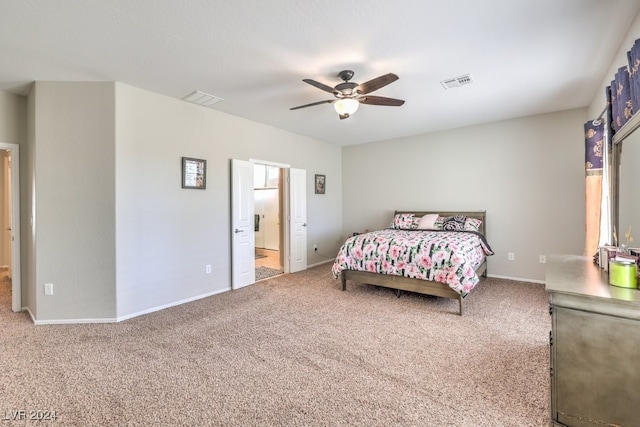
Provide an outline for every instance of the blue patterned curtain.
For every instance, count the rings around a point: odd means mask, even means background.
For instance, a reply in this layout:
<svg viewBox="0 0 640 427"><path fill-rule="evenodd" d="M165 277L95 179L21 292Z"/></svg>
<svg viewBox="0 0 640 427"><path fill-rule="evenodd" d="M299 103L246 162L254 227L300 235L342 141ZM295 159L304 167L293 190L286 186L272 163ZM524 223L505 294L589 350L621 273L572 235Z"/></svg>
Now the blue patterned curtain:
<svg viewBox="0 0 640 427"><path fill-rule="evenodd" d="M610 161L613 135L620 130L640 107L640 39L637 39L627 54L628 64L618 68L610 85L605 88L606 102L606 107L602 115L596 120L585 123L584 127L585 137L586 212L586 227L585 254L591 255L597 251L598 246L612 244L613 228L613 222L610 199L611 167Z"/></svg>
<svg viewBox="0 0 640 427"><path fill-rule="evenodd" d="M635 113L640 107L640 40L636 40L630 51L627 52L629 77L630 83L629 87L632 106Z"/></svg>
<svg viewBox="0 0 640 427"><path fill-rule="evenodd" d="M614 117L615 129L618 130L630 119L634 112L631 94L631 86L629 70L629 66L625 66L619 68L615 76L614 82L616 90L614 101L616 105L614 105Z"/></svg>
<svg viewBox="0 0 640 427"><path fill-rule="evenodd" d="M585 137L586 212L586 231L585 254L591 255L596 253L598 246L613 243L611 239L613 232L612 228L613 222L611 215L610 188L610 156L612 152L612 139L615 133L620 130L640 107L640 39L637 39L627 54L628 64L618 68L610 85L605 88L606 102L606 107L601 117L584 125Z"/></svg>

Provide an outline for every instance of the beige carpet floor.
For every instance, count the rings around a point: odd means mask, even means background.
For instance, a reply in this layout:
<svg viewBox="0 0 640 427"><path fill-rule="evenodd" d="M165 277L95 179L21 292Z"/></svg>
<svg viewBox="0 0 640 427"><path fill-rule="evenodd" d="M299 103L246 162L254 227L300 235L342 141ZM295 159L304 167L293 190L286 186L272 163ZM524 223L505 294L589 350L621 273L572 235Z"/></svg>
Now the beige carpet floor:
<svg viewBox="0 0 640 427"><path fill-rule="evenodd" d="M1 282L0 301L0 418L11 418L12 411L55 410L57 421L2 420L1 426L365 426L548 426L549 396L548 336L551 324L543 285L486 278L466 300L464 317L457 316L457 301L405 293L399 298L390 290L350 282L347 291L342 293L327 264L299 273L279 276L254 285L115 324L33 326L26 314L10 312L10 286Z"/></svg>

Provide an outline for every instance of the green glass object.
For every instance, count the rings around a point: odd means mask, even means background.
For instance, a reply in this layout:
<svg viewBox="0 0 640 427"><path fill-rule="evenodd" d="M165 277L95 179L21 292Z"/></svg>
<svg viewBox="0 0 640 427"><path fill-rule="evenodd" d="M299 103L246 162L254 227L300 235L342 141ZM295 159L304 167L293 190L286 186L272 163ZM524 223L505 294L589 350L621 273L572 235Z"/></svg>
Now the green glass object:
<svg viewBox="0 0 640 427"><path fill-rule="evenodd" d="M631 261L617 260L613 259L609 261L609 284L619 287L636 289L638 288L637 281L637 267L636 263Z"/></svg>

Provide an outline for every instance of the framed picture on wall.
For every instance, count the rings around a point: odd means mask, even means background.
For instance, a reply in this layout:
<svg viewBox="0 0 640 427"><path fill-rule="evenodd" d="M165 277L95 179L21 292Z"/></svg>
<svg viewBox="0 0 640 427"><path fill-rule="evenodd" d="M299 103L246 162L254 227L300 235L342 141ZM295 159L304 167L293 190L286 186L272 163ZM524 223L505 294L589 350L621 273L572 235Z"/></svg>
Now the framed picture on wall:
<svg viewBox="0 0 640 427"><path fill-rule="evenodd" d="M326 176L317 174L315 176L315 194L325 194L326 180Z"/></svg>
<svg viewBox="0 0 640 427"><path fill-rule="evenodd" d="M206 189L206 160L187 157L182 157L182 188L187 189Z"/></svg>

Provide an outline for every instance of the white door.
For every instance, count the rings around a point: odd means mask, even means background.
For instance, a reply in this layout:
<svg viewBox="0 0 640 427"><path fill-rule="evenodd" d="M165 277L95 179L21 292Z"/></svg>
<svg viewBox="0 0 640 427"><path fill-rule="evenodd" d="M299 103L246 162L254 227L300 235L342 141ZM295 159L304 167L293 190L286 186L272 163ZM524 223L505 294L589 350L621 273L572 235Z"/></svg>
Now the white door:
<svg viewBox="0 0 640 427"><path fill-rule="evenodd" d="M231 212L232 267L232 275L231 279L232 289L237 289L255 283L255 246L254 215L253 164L250 162L232 159Z"/></svg>
<svg viewBox="0 0 640 427"><path fill-rule="evenodd" d="M289 272L293 272L306 270L307 266L307 220L306 197L306 170L289 168L289 193L290 241L289 246L290 250L289 259Z"/></svg>

